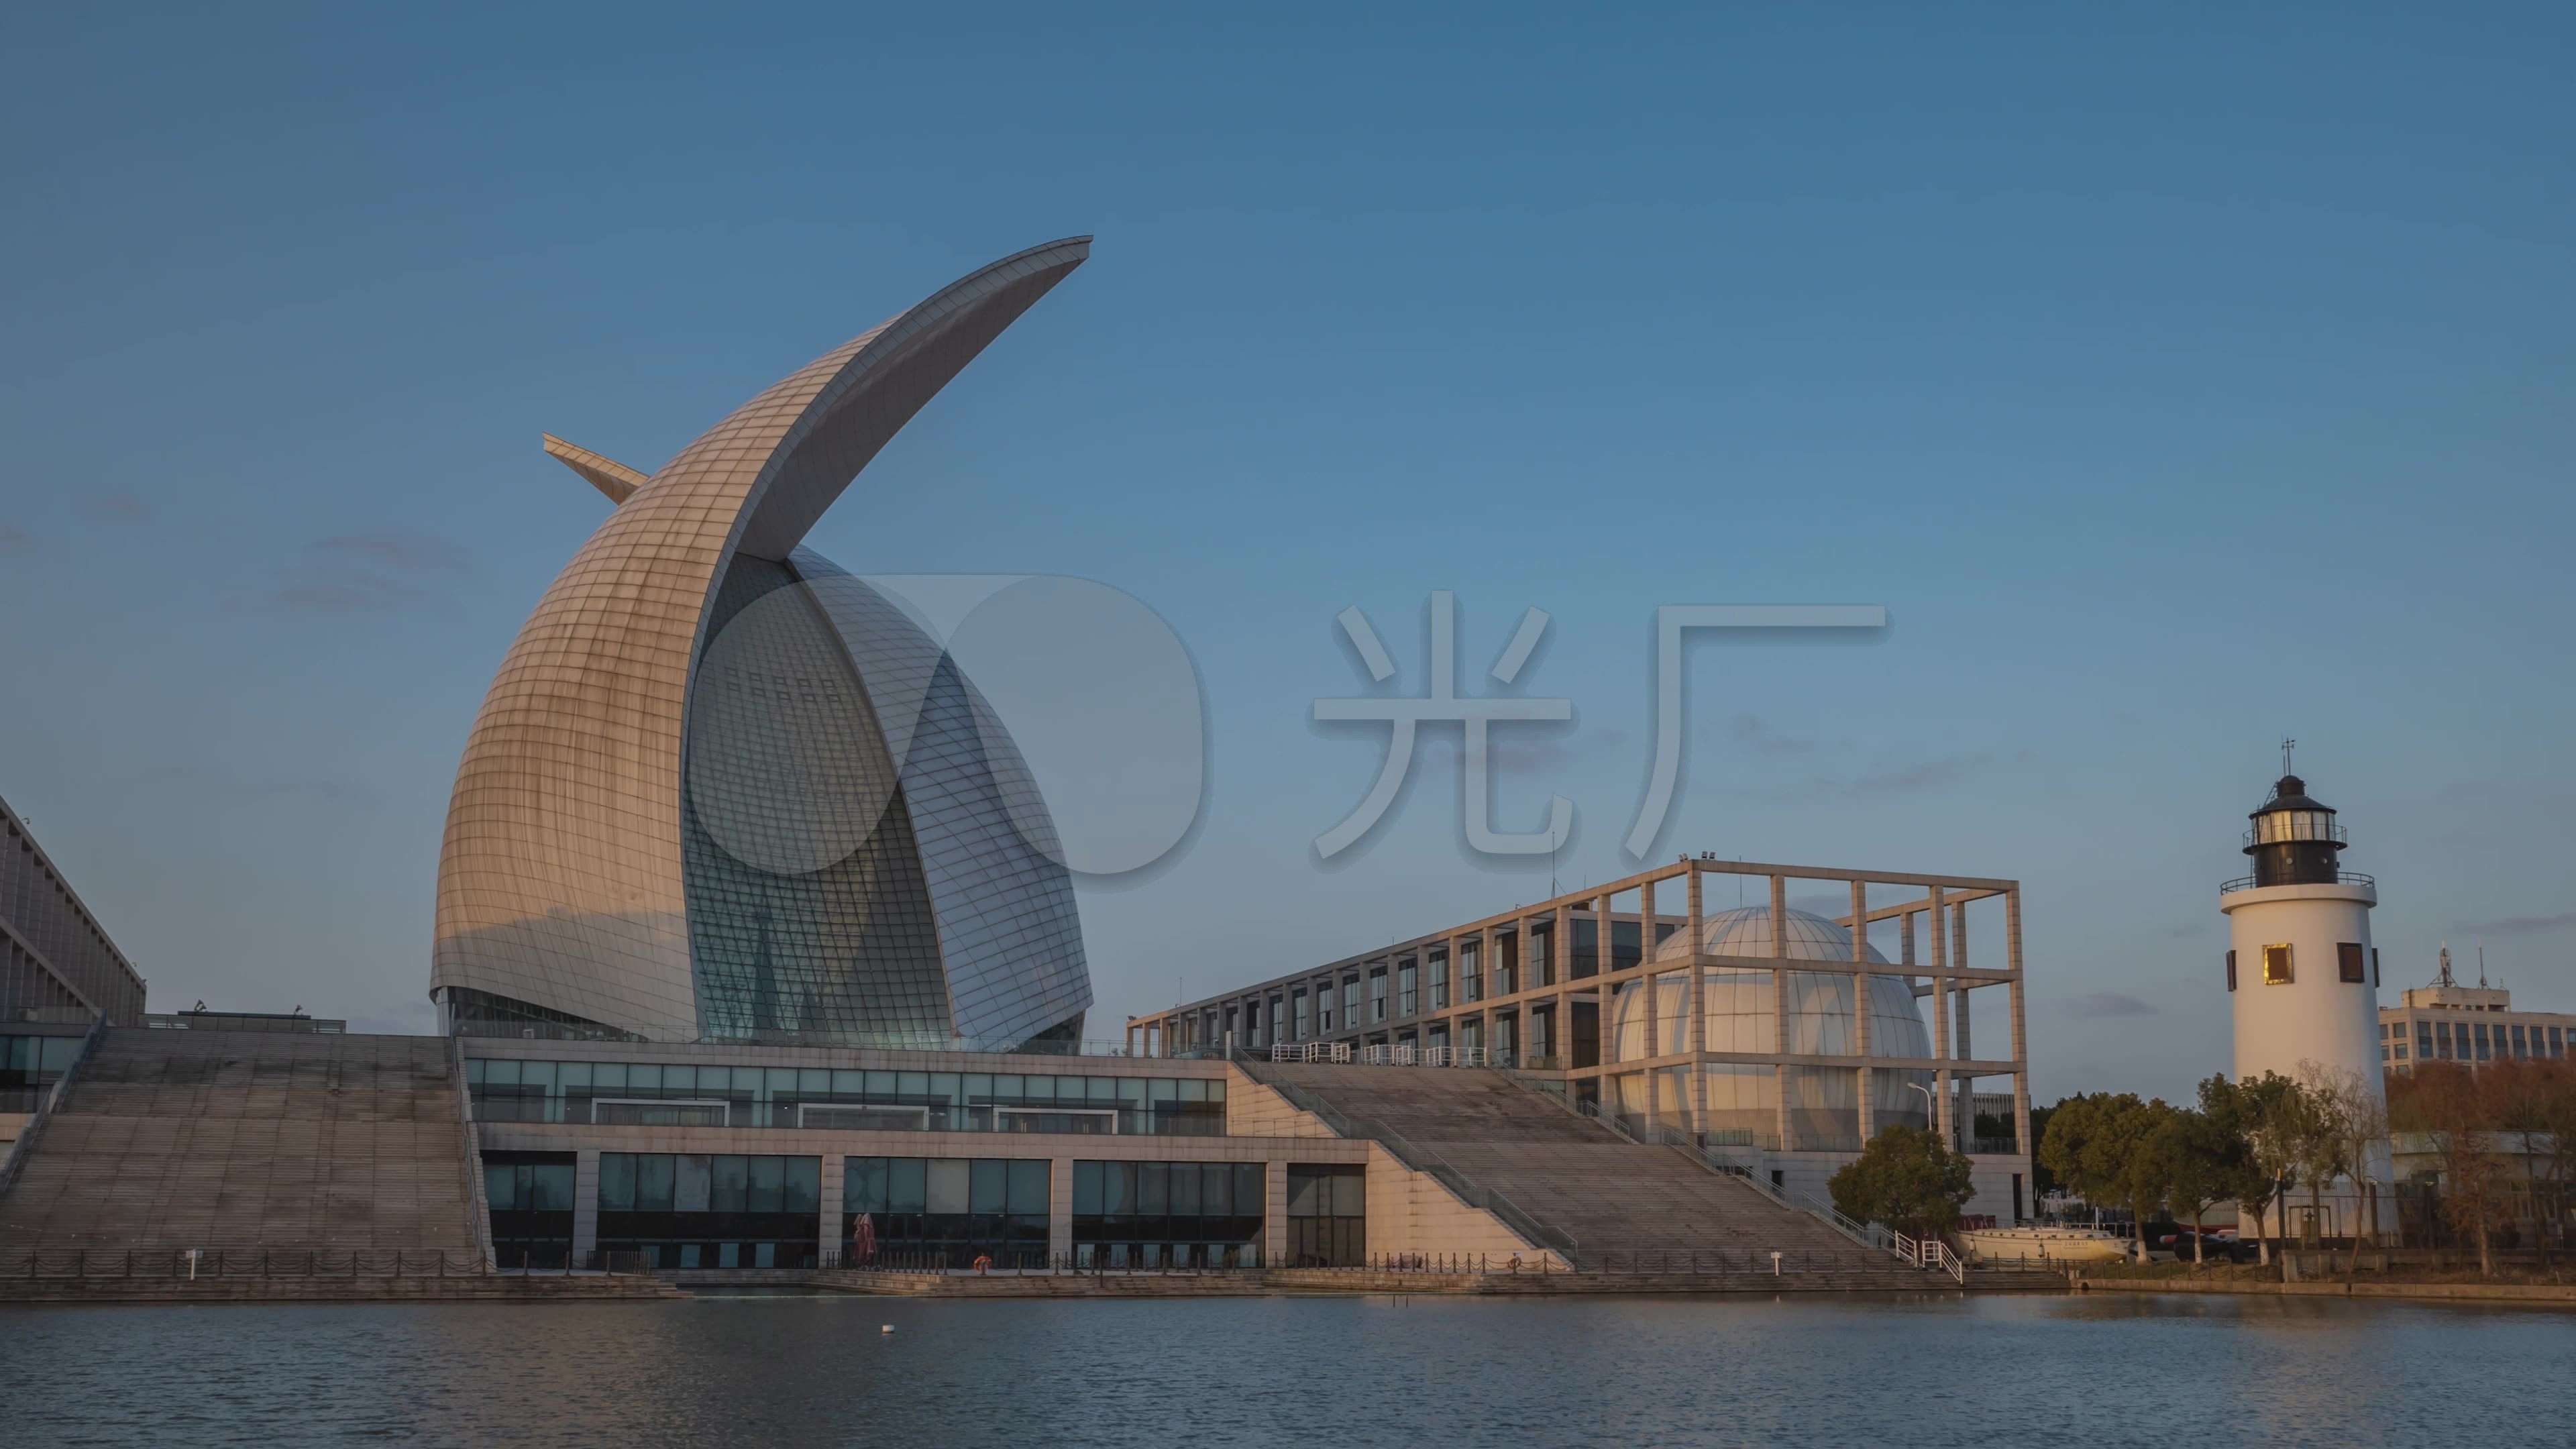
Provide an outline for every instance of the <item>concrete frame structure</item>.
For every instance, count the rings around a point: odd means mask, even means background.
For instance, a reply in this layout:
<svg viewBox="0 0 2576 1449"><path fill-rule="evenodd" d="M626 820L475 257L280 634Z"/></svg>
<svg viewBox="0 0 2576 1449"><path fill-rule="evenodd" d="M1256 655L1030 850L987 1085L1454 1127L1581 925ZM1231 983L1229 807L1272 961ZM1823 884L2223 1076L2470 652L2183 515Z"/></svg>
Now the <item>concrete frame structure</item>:
<svg viewBox="0 0 2576 1449"><path fill-rule="evenodd" d="M19 816L0 799L0 1022L66 1021L84 1024L103 1013L112 1024L135 1025L144 1014L146 982L105 932Z"/></svg>
<svg viewBox="0 0 2576 1449"><path fill-rule="evenodd" d="M1800 1149L1788 1118L1787 1073L1801 1067L1855 1070L1860 1087L1855 1140L1864 1142L1878 1131L1868 1069L1915 1069L1933 1073L1937 1131L1977 1162L1978 1213L2026 1209L2032 1150L2020 885L2004 879L1682 858L1677 862L1128 1021L1129 1049L1148 1056L1185 1056L1236 1047L1263 1055L1281 1040L1274 1019L1301 991L1334 993L1335 1025L1293 1040L1352 1048L1414 1046L1418 1060L1506 1065L1560 1083L1572 1097L1602 1099L1608 1078L1681 1066L1692 1086L1684 1123L1665 1123L1650 1104L1646 1127L1708 1138L1707 1068L1713 1064L1773 1067L1781 1120L1775 1143L1755 1144L1774 1181L1812 1193L1852 1151ZM1773 981L1775 1043L1789 1043L1789 977L1805 972L1851 977L1855 1004L1866 999L1867 977L1894 977L1933 1005L1928 1059L1873 1055L1864 1010L1856 1010L1860 1037L1852 1054L1711 1051L1699 983L1709 970L1768 972ZM1852 932L1852 958L1823 961L1788 956L1789 932L1776 932L1771 956L1653 952L1625 966L1596 929L1593 968L1578 974L1573 931L1556 930L1558 922L1635 923L1644 943L1668 926L1693 943L1705 942L1705 880L1714 874L1766 881L1771 920L1786 919L1789 881L1824 881L1847 887L1850 904L1833 925L1897 923L1899 960L1869 961L1867 929ZM1621 987L1687 971L1686 1043L1653 1041L1641 1059L1584 1061L1580 1017L1591 1008L1596 1052L1613 1044L1606 1008ZM1513 972L1510 990L1432 1006L1427 984L1434 955L1444 960L1453 994L1460 980L1457 964L1472 946L1486 982L1498 963ZM1998 985L2008 993L2008 1054L1975 1056L1968 991ZM1992 1075L2012 1078L2012 1138L1981 1142L1972 1135L1974 1081ZM1978 901L1999 901L2003 917L2002 964L1970 966L1965 908ZM1870 904L1872 886L1921 892L1895 904ZM1415 1009L1404 1013L1400 973L1409 962L1415 971ZM1366 1020L1341 1020L1347 1002L1358 1002ZM1662 889L1679 883L1681 911ZM1511 1046L1494 1045L1510 1022ZM1533 954L1522 943L1547 942Z"/></svg>
<svg viewBox="0 0 2576 1449"><path fill-rule="evenodd" d="M823 1040L887 1046L1008 1046L1077 1038L1091 995L1069 875L1027 766L979 693L913 619L875 589L800 546L806 532L893 435L995 338L1089 255L1088 237L1036 246L980 269L773 385L649 474L548 436L545 449L611 500L613 511L552 584L503 661L464 748L441 848L431 989L450 1021L545 1022L660 1040Z"/></svg>

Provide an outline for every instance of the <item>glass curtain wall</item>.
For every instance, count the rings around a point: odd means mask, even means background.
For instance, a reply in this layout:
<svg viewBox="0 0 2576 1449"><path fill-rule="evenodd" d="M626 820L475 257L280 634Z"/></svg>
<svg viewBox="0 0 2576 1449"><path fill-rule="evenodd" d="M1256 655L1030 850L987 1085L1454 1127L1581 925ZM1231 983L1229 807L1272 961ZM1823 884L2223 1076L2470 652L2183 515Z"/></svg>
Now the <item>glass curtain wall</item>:
<svg viewBox="0 0 2576 1449"><path fill-rule="evenodd" d="M1042 1268L1048 1265L1050 1162L1042 1160L853 1157L845 1159L842 1236L844 1262L963 1268L986 1256L999 1268ZM862 1214L868 1219L866 1237L859 1232Z"/></svg>
<svg viewBox="0 0 2576 1449"><path fill-rule="evenodd" d="M1071 1222L1076 1264L1110 1268L1259 1267L1264 1223L1264 1167L1257 1163L1177 1163L1078 1161L1074 1164Z"/></svg>

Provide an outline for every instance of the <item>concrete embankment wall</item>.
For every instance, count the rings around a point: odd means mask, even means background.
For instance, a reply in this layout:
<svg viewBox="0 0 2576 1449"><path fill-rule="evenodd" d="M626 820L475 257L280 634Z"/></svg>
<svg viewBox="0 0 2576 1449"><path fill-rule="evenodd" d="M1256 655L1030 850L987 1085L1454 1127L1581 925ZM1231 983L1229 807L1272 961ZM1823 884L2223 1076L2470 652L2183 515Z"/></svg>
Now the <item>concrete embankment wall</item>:
<svg viewBox="0 0 2576 1449"><path fill-rule="evenodd" d="M2491 1283L2283 1282L2171 1278L2101 1279L2075 1276L2071 1284L2075 1291L2148 1294L2183 1293L2347 1299L2371 1299L2522 1303L2576 1308L2576 1285L2538 1285Z"/></svg>

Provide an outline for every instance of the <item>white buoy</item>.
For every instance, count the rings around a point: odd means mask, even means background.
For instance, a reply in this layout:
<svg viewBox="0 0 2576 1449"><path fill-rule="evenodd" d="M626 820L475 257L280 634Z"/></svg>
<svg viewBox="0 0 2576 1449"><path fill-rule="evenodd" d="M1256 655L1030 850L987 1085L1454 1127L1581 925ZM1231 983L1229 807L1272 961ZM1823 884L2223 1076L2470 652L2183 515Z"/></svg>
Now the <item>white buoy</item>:
<svg viewBox="0 0 2576 1449"><path fill-rule="evenodd" d="M881 1325L881 1334L890 1334L894 1332L894 1326L890 1324Z"/></svg>

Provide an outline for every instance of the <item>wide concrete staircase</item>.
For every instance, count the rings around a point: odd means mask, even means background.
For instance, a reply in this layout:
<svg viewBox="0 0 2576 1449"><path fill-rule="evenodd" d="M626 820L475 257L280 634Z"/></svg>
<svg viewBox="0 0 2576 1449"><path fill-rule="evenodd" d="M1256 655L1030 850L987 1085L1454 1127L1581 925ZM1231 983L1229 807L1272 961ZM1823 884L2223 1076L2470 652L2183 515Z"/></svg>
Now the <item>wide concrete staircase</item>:
<svg viewBox="0 0 2576 1449"><path fill-rule="evenodd" d="M1489 1070L1260 1063L1249 1068L1259 1080L1291 1086L1329 1106L1361 1136L1382 1127L1481 1188L1502 1194L1537 1223L1572 1236L1574 1261L1589 1271L1702 1261L1768 1265L1771 1252L1812 1271L1885 1272L1900 1265L1892 1254L1864 1247L1815 1215L1787 1207L1744 1180L1720 1173L1669 1147L1636 1145Z"/></svg>
<svg viewBox="0 0 2576 1449"><path fill-rule="evenodd" d="M115 1028L107 1031L82 1065L0 1205L0 1252L54 1255L82 1250L156 1253L200 1249L445 1254L460 1264L478 1259L475 1203L465 1166L465 1128L444 1038Z"/></svg>

